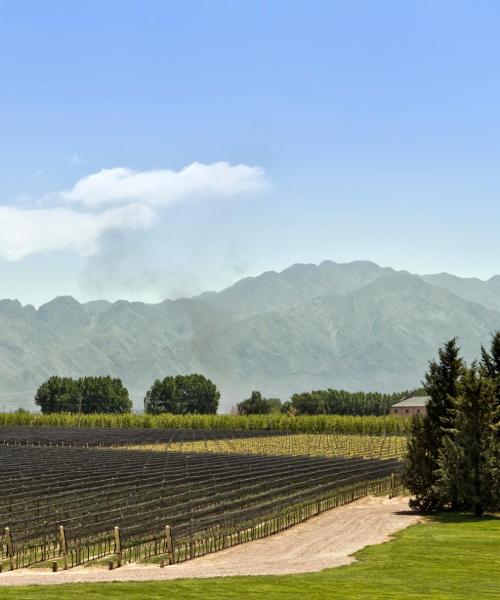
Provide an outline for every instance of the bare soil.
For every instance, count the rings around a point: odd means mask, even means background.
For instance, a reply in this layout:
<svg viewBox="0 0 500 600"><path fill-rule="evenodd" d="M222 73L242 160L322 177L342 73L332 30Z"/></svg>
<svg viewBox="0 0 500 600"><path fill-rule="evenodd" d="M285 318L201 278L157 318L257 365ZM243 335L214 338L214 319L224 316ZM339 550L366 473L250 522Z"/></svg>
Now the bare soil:
<svg viewBox="0 0 500 600"><path fill-rule="evenodd" d="M180 578L199 578L250 575L279 575L312 572L348 564L355 560L351 555L363 547L388 541L393 533L419 521L420 517L408 511L408 498L367 497L341 507L335 508L281 533L179 564L161 568L157 565L130 564L110 571L100 567L89 568L79 567L55 573L40 569L24 569L0 573L0 586L39 584L43 585L82 582L168 580Z"/></svg>

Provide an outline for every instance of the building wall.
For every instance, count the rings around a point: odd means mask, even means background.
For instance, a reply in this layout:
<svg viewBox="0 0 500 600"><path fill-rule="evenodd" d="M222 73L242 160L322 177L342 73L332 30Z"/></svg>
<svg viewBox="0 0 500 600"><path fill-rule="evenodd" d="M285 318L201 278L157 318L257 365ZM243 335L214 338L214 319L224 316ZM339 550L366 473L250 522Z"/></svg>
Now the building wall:
<svg viewBox="0 0 500 600"><path fill-rule="evenodd" d="M400 416L404 417L413 416L417 414L424 416L427 414L427 410L425 406L417 406L419 407L411 406L404 407L390 407L390 414L396 416Z"/></svg>

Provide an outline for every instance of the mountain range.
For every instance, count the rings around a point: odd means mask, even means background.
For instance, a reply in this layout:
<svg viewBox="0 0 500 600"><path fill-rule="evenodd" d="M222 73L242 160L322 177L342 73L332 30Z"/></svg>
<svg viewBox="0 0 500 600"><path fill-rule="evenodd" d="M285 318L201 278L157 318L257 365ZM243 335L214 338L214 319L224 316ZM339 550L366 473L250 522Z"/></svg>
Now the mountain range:
<svg viewBox="0 0 500 600"><path fill-rule="evenodd" d="M0 408L33 407L32 399L37 386L51 374L78 376L86 374L109 374L120 377L128 387L138 409L142 406L142 397L154 379L168 374L200 372L212 378L222 391L221 410L226 410L258 388L264 395L287 399L293 392L330 387L353 390L394 391L418 387L429 361L445 341L457 335L467 360L479 356L480 344L487 344L491 333L500 328L500 275L487 281L444 274L419 276L363 261L341 264L326 260L320 264L295 264L279 273L272 271L246 278L221 291L204 293L198 296L150 304L120 300L112 303L105 300L81 303L71 297L58 297L37 309L14 300L0 300Z"/></svg>

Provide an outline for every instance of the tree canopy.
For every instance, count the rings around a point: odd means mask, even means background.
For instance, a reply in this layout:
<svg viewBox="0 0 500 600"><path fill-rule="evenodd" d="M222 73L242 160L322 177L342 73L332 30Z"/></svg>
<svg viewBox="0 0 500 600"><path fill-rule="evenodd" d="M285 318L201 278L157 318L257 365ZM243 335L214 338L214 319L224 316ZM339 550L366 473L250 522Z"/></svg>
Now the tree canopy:
<svg viewBox="0 0 500 600"><path fill-rule="evenodd" d="M451 339L438 353L438 360L431 361L425 377L424 388L430 398L427 407L427 415L422 422L418 419L413 419L412 432L409 442L409 449L408 458L405 465L404 476L407 485L414 495L410 502L411 507L419 510L430 511L439 505L438 494L435 488L437 477L438 458L444 434L444 427L450 424L452 416L451 410L458 390L460 380L465 368L464 362L460 357L456 339Z"/></svg>
<svg viewBox="0 0 500 600"><path fill-rule="evenodd" d="M128 391L120 379L107 376L85 377L77 379L66 377L53 376L40 385L35 396L35 402L41 409L42 413L53 413L62 412L87 414L94 413L125 413L131 411L132 405Z"/></svg>
<svg viewBox="0 0 500 600"><path fill-rule="evenodd" d="M388 413L389 408L405 396L421 394L423 390L415 390L411 392L405 391L398 393L386 394L378 392L349 392L345 390L330 389L324 390L316 390L292 395L290 402L284 405L284 409L294 415L309 415L328 414L362 416L367 415L380 416Z"/></svg>
<svg viewBox="0 0 500 600"><path fill-rule="evenodd" d="M281 411L282 405L281 401L276 398L263 398L260 391L252 391L251 397L237 404L237 410L239 415L262 414L278 413Z"/></svg>
<svg viewBox="0 0 500 600"><path fill-rule="evenodd" d="M176 414L215 414L218 408L220 393L215 385L211 380L200 374L168 376L161 380L157 379L148 391L144 399L144 409L147 414L171 413Z"/></svg>
<svg viewBox="0 0 500 600"><path fill-rule="evenodd" d="M500 411L498 397L499 386L498 375L500 340L500 332L493 336L490 353L482 347L482 361L468 367L460 356L456 340L451 340L440 350L438 360L431 362L425 380L425 389L430 397L427 407L427 415L414 417L403 476L405 484L413 495L410 506L416 510L429 511L446 509L471 511L480 516L484 511L498 508L500 504L500 452L499 435Z"/></svg>
<svg viewBox="0 0 500 600"><path fill-rule="evenodd" d="M237 404L237 413L242 414L269 414L273 412L280 412L285 414L301 416L306 415L339 415L362 416L380 416L388 413L391 406L405 397L412 395L422 395L426 393L423 388L410 391L388 394L377 392L349 392L345 390L330 389L324 390L317 390L293 394L289 400L283 403L277 398L264 398L259 391L253 391L251 397Z"/></svg>

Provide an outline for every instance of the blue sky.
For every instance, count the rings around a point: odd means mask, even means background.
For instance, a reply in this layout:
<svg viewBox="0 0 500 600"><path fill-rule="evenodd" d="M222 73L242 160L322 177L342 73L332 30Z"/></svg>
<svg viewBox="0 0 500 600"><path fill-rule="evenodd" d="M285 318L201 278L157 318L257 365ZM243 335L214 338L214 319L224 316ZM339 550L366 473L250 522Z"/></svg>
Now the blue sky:
<svg viewBox="0 0 500 600"><path fill-rule="evenodd" d="M0 0L0 296L37 304L64 293L83 299L120 297L152 301L224 287L241 277L302 262L367 260L420 273L447 271L460 275L487 278L500 271L500 200L500 6L495 2L415 2L181 1L26 2Z"/></svg>

